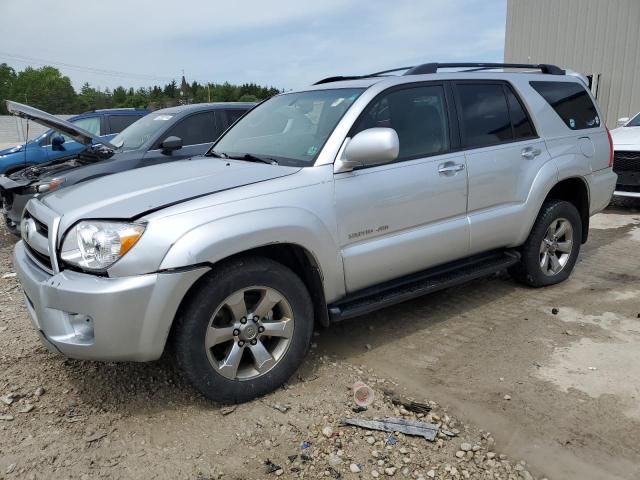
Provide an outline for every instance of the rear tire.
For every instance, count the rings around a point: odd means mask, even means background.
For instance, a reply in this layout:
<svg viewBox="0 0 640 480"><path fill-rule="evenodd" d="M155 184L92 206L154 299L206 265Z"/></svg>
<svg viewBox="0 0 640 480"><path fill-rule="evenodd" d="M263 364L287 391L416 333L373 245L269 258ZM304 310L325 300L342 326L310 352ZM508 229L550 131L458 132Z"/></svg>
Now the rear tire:
<svg viewBox="0 0 640 480"><path fill-rule="evenodd" d="M580 215L576 207L569 202L558 200L552 200L543 205L527 240L520 250L521 254L521 259L519 263L509 269L510 275L517 281L533 287L541 287L557 284L567 279L572 271L580 251L582 236L582 223Z"/></svg>
<svg viewBox="0 0 640 480"><path fill-rule="evenodd" d="M203 278L190 295L186 306L178 316L174 337L174 347L177 364L194 387L211 400L227 403L244 402L273 391L289 379L303 361L309 347L313 329L313 313L312 302L303 282L295 273L280 263L261 257L245 257L225 263Z"/></svg>

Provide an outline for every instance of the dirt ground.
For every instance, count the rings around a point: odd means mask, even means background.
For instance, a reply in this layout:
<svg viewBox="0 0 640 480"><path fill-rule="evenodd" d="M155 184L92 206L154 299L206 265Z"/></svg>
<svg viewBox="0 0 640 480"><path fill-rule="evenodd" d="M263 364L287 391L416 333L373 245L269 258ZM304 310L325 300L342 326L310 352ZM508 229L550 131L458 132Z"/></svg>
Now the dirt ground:
<svg viewBox="0 0 640 480"><path fill-rule="evenodd" d="M67 360L45 351L32 328L11 265L12 238L0 229L0 478L134 478L147 479L359 478L602 479L640 479L640 216L637 204L607 210L592 219L591 232L572 277L560 286L535 290L516 285L503 274L425 297L317 332L307 361L287 386L271 395L233 409L208 403L184 383L167 359L149 364L108 364ZM339 417L399 416L437 423L442 429L436 441L340 426ZM382 392L386 388L416 400L431 402L432 412L419 417L392 404ZM366 381L376 392L376 403L365 412L354 412L350 389L355 380Z"/></svg>

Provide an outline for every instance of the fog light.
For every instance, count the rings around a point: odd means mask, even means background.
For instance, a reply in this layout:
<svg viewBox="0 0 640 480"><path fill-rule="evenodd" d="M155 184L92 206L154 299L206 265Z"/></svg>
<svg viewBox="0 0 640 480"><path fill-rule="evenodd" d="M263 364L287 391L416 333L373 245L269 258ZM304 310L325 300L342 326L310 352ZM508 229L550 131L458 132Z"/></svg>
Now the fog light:
<svg viewBox="0 0 640 480"><path fill-rule="evenodd" d="M91 316L84 314L69 314L70 323L74 331L75 336L78 341L85 342L92 342L94 338L94 329L93 320Z"/></svg>

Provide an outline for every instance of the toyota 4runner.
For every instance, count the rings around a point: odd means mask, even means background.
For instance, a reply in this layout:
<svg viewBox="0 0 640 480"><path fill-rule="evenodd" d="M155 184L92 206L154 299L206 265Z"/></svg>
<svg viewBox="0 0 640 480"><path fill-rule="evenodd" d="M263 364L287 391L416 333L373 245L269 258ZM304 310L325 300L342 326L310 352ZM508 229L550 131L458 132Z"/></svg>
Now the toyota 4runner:
<svg viewBox="0 0 640 480"><path fill-rule="evenodd" d="M287 380L304 359L315 323L325 325L505 269L518 281L535 288L555 284L569 277L588 232L589 217L608 205L616 183L611 140L595 102L583 83L554 65L430 64L361 76L327 78L306 89L280 94L257 106L223 134L206 155L117 174L48 193L27 203L21 225L22 241L16 245L14 262L34 325L49 349L77 359L150 361L169 350L188 379L209 399L238 403L269 392Z"/></svg>

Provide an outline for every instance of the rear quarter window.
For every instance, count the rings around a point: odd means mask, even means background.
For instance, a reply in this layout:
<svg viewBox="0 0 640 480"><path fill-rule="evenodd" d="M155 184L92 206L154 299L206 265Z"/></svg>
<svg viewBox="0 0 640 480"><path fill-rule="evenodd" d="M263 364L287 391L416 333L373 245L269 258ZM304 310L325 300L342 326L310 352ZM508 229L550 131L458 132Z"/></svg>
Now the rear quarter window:
<svg viewBox="0 0 640 480"><path fill-rule="evenodd" d="M582 85L575 82L563 82L533 81L529 83L546 101L560 117L570 130L580 130L600 127L601 122L597 110L590 96Z"/></svg>
<svg viewBox="0 0 640 480"><path fill-rule="evenodd" d="M130 125L142 117L138 115L109 115L110 134L115 134L119 133Z"/></svg>

